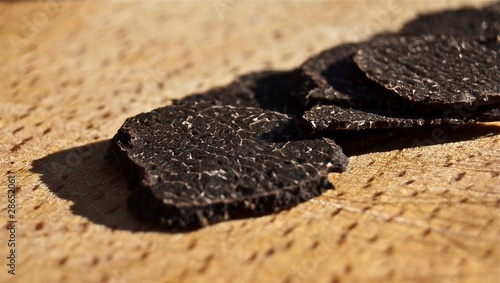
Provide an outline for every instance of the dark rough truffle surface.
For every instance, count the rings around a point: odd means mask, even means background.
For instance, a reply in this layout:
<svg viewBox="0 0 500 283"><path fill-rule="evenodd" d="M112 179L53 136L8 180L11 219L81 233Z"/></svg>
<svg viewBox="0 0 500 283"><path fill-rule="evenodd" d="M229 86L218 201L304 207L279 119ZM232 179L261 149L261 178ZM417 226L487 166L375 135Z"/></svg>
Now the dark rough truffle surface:
<svg viewBox="0 0 500 283"><path fill-rule="evenodd" d="M452 106L495 105L500 104L500 85L499 81L500 73L500 54L499 50L500 44L496 38L492 38L485 42L480 41L470 37L461 37L438 35L427 35L425 36L404 36L382 37L376 38L369 42L367 46L356 53L354 60L370 79L375 81L409 101L435 108L448 108Z"/></svg>
<svg viewBox="0 0 500 283"><path fill-rule="evenodd" d="M326 138L314 138L305 123L276 112L248 107L212 106L202 109L193 109L178 105L165 107L127 119L110 143L108 157L115 166L129 177L129 183L136 190L129 200L129 208L134 215L144 221L155 223L171 229L196 228L224 220L268 213L284 209L316 196L332 187L327 180L327 172L345 170L347 163L347 158L333 141Z"/></svg>
<svg viewBox="0 0 500 283"><path fill-rule="evenodd" d="M433 34L456 35L466 35L484 37L500 35L500 3L496 3L481 9L473 8L463 8L456 10L444 11L422 15L415 19L406 23L400 32L403 35L418 35Z"/></svg>
<svg viewBox="0 0 500 283"><path fill-rule="evenodd" d="M435 116L422 115L422 117L417 117L418 113L412 117L410 115L404 116L397 112L392 112L386 109L382 111L378 111L371 109L358 109L342 107L334 105L318 105L305 112L303 118L311 123L313 128L321 131L330 130L355 130L376 129L405 128L426 125L460 124L476 122L468 116L472 115L461 116L460 113L450 113L441 117Z"/></svg>

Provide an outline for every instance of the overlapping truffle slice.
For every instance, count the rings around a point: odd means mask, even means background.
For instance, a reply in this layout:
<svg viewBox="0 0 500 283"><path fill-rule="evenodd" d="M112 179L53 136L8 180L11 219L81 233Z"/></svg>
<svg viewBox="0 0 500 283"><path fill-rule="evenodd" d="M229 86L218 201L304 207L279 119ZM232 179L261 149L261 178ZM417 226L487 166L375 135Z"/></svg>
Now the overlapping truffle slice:
<svg viewBox="0 0 500 283"><path fill-rule="evenodd" d="M465 35L483 38L500 35L500 3L495 3L481 9L473 8L472 7L440 12L421 15L415 19L407 22L401 30L399 34L406 35L420 35L433 34L456 35Z"/></svg>
<svg viewBox="0 0 500 283"><path fill-rule="evenodd" d="M129 198L129 207L132 213L141 220L159 224L171 229L195 228L229 219L264 214L284 209L316 196L332 187L327 180L327 172L345 170L347 163L347 158L333 141L326 138L315 138L311 136L310 129L304 122L276 112L248 107L212 106L197 110L182 106L169 106L128 118L110 143L108 157L115 166L129 177L129 182L136 192Z"/></svg>
<svg viewBox="0 0 500 283"><path fill-rule="evenodd" d="M412 115L402 115L400 113L386 109L381 110L348 108L334 105L318 105L305 112L303 118L311 124L313 128L321 131L342 130L388 129L391 128L406 128L425 125L458 124L470 123L475 122L474 117L468 116L462 116L458 113L452 113L443 116L429 115L418 116L419 113Z"/></svg>
<svg viewBox="0 0 500 283"><path fill-rule="evenodd" d="M404 102L399 101L384 88L368 79L353 61L352 57L356 51L366 45L366 43L353 43L351 44L345 44L326 50L315 56L310 58L301 66L298 80L301 82L291 91L294 96L302 98L307 103L318 104L331 104L356 107L361 106L368 106L388 107L392 108L401 107Z"/></svg>
<svg viewBox="0 0 500 283"><path fill-rule="evenodd" d="M387 88L409 102L417 104L430 109L448 109L452 107L479 107L484 105L493 106L500 105L500 84L498 79L500 75L500 54L499 50L500 44L496 38L489 38L486 42L471 37L436 35L426 35L424 36L393 36L375 38L356 53L354 60L367 77Z"/></svg>

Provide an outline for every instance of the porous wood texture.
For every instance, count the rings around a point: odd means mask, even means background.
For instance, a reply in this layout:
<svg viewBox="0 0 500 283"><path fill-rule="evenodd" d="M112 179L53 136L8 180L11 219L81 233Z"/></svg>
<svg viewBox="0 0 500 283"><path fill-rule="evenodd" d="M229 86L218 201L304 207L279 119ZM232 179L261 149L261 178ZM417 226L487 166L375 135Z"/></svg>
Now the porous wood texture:
<svg viewBox="0 0 500 283"><path fill-rule="evenodd" d="M352 156L347 172L329 176L337 188L287 211L267 216L226 222L189 233L164 233L138 223L127 212L125 203L128 193L123 177L103 160L108 141L127 117L168 104L171 100L228 83L239 74L266 69L289 69L297 66L310 56L332 45L364 39L378 32L396 29L419 12L432 11L469 4L479 6L486 4L480 1L418 1L242 2L238 1L184 2L141 1L71 2L51 0L31 2L0 2L0 147L1 173L0 221L7 223L7 174L16 175L17 193L17 263L15 276L7 274L8 230L0 229L0 282L275 282L498 282L500 275L500 123L445 128L412 130L371 151Z"/></svg>

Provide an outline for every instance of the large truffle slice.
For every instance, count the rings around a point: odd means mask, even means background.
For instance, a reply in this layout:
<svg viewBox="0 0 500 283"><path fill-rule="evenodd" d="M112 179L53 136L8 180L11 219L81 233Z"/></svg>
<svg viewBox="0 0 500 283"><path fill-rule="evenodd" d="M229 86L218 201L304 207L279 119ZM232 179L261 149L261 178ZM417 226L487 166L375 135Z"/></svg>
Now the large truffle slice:
<svg viewBox="0 0 500 283"><path fill-rule="evenodd" d="M412 103L416 103L429 108L444 109L455 107L490 105L500 105L500 83L498 79L500 75L500 54L499 50L500 44L496 38L490 38L486 41L482 41L469 37L437 35L428 35L424 36L392 36L375 38L356 53L354 60L368 77Z"/></svg>
<svg viewBox="0 0 500 283"><path fill-rule="evenodd" d="M264 214L284 209L316 196L332 187L327 180L327 172L345 170L348 160L339 147L330 139L312 136L308 124L273 111L248 107L212 106L202 109L194 109L178 105L162 108L127 119L111 141L107 156L111 162L128 177L131 187L135 189L129 200L129 209L135 216L144 221L159 224L171 229L196 228L228 219Z"/></svg>

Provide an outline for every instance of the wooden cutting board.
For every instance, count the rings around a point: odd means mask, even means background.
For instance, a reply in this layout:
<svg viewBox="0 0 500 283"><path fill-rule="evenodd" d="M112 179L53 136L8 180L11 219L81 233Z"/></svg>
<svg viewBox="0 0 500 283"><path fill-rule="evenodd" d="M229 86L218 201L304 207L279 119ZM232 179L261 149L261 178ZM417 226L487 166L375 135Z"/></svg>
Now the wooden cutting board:
<svg viewBox="0 0 500 283"><path fill-rule="evenodd" d="M173 99L226 84L240 74L267 69L284 70L294 68L308 57L326 48L340 43L365 39L378 32L395 30L419 13L469 5L482 6L484 1L408 1L252 2L234 1L186 2L146 1L68 2L49 0L45 1L0 2L0 143L1 169L0 220L8 227L8 176L14 176L16 189L15 234L5 228L0 231L0 282L7 282L454 282L500 282L500 123L441 129L424 128L407 132L365 153L352 156L347 172L330 176L335 189L289 210L263 217L225 222L190 233L163 233L138 223L127 213L125 204L128 193L123 177L102 160L108 141L127 117L168 104ZM15 242L15 275L9 274L10 248L7 244L13 234Z"/></svg>

